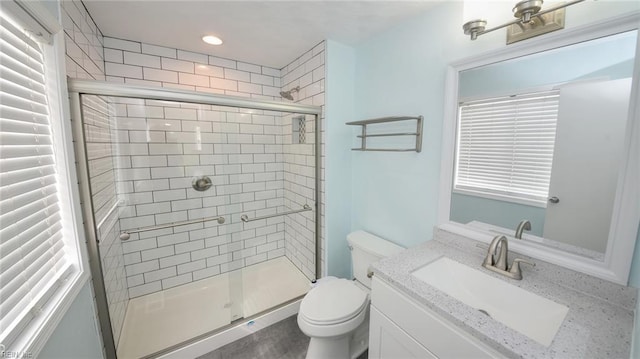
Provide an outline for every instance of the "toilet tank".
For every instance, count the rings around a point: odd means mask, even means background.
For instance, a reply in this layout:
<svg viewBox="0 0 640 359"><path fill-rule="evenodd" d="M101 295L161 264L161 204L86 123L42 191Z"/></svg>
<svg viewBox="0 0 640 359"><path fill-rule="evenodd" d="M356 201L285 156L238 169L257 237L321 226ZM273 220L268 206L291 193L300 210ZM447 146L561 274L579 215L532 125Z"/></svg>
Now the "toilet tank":
<svg viewBox="0 0 640 359"><path fill-rule="evenodd" d="M371 287L371 279L367 277L368 269L371 264L381 259L395 254L403 250L404 248L367 232L361 230L347 234L347 239L351 252L353 274L356 280L369 288Z"/></svg>

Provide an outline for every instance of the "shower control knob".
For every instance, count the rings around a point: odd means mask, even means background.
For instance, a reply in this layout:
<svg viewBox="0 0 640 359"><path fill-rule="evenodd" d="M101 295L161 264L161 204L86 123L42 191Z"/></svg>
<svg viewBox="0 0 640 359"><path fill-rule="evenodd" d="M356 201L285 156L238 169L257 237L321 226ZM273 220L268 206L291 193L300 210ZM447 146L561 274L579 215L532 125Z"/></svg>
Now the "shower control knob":
<svg viewBox="0 0 640 359"><path fill-rule="evenodd" d="M205 191L209 189L212 185L212 183L211 179L207 176L202 176L200 177L194 178L192 182L192 187L197 191Z"/></svg>

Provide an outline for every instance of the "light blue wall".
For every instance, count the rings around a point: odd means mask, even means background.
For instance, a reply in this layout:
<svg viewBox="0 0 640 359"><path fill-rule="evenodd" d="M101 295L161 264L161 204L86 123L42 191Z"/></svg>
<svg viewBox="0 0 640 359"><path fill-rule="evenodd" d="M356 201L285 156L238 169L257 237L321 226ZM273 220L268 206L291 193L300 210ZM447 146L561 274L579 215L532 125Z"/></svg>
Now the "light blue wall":
<svg viewBox="0 0 640 359"><path fill-rule="evenodd" d="M633 60L635 53L637 31L619 34L611 38L601 39L550 51L544 53L464 71L460 76L460 85L459 96L463 98L496 93L501 93L591 78L605 78L610 80L631 77L633 73Z"/></svg>
<svg viewBox="0 0 640 359"><path fill-rule="evenodd" d="M456 60L506 46L503 31L496 31L483 36L472 42L461 32L463 2L451 2L440 5L397 26L356 47L355 119L359 120L389 115L420 114L425 116L423 148L423 153L367 153L351 152L352 168L352 230L364 229L405 246L411 246L430 239L437 215L445 76L447 65ZM640 2L629 1L615 2L600 1L580 3L567 10L566 29L617 15L640 10ZM636 273L640 272L640 250L636 250L633 267ZM339 160L348 154L342 153L326 161ZM639 279L633 279L633 284L638 285ZM635 331L635 338L639 336L640 329Z"/></svg>
<svg viewBox="0 0 640 359"><path fill-rule="evenodd" d="M38 357L40 359L49 359L58 358L62 359L83 358L103 358L101 341L99 334L97 320L91 288L88 281L81 290L49 339Z"/></svg>
<svg viewBox="0 0 640 359"><path fill-rule="evenodd" d="M528 219L531 223L531 230L526 233L538 236L542 236L544 226L545 214L545 208L485 198L464 194L454 193L451 197L451 212L450 219L460 223L466 223L475 220L514 230L521 220Z"/></svg>
<svg viewBox="0 0 640 359"><path fill-rule="evenodd" d="M420 114L425 117L423 147L422 153L395 153L351 152L352 170L352 230L364 229L405 246L412 246L429 239L436 221L438 197L446 65L454 61L506 46L503 31L498 31L484 35L472 42L461 31L463 2L446 2L356 46L355 120L391 115ZM640 2L586 2L572 7L567 12L566 29L606 18L640 10ZM346 153L326 160L340 160ZM352 136L356 135L354 128Z"/></svg>
<svg viewBox="0 0 640 359"><path fill-rule="evenodd" d="M430 239L436 221L445 75L446 65L454 58L459 57L461 45L465 40L457 30L461 22L462 2L454 2L434 8L425 14L406 21L401 25L383 33L356 48L356 99L355 104L357 120L387 116L408 115L424 115L422 152L352 152L352 185L353 229L363 229L404 246L412 246Z"/></svg>
<svg viewBox="0 0 640 359"><path fill-rule="evenodd" d="M344 123L354 120L354 110L353 106L354 94L355 52L351 47L329 40L327 43L326 80L325 97L326 101L324 126L325 132L325 196L326 205L325 210L325 221L327 230L325 237L328 275L347 278L351 277L350 255L347 244L346 237L351 228L351 158L349 154L351 143L351 128Z"/></svg>

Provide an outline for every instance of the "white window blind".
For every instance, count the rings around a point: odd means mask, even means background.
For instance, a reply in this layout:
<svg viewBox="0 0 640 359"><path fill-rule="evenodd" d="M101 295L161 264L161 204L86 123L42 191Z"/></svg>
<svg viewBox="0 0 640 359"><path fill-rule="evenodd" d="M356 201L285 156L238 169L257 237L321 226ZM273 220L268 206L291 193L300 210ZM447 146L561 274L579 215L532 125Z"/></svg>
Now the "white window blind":
<svg viewBox="0 0 640 359"><path fill-rule="evenodd" d="M465 102L460 105L458 142L454 190L465 191L508 199L545 204L548 193L555 138L559 97L559 90L548 91L501 97Z"/></svg>
<svg viewBox="0 0 640 359"><path fill-rule="evenodd" d="M38 44L5 19L1 17L0 28L0 229L0 343L9 345L24 327L37 315L39 310L52 294L63 276L69 272L70 264L65 255L56 179L56 168L45 82L43 54Z"/></svg>

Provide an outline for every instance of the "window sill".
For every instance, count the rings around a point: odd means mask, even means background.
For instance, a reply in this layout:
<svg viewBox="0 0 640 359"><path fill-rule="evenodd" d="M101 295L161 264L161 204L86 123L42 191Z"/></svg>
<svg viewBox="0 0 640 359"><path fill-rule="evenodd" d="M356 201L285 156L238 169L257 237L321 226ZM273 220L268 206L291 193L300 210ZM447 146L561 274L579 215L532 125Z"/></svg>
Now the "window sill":
<svg viewBox="0 0 640 359"><path fill-rule="evenodd" d="M492 193L472 190L468 189L453 188L452 193L484 198L498 201L524 205L529 206L541 208L547 208L546 201L537 200L521 198L517 198L505 195L501 195L496 193Z"/></svg>

